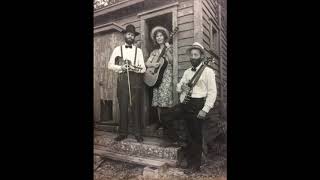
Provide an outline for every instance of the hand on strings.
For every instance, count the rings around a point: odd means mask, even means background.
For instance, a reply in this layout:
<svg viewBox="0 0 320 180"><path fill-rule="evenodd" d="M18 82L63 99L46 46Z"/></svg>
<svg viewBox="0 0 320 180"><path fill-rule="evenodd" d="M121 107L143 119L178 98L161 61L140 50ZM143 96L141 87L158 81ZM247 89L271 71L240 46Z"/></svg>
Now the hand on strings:
<svg viewBox="0 0 320 180"><path fill-rule="evenodd" d="M156 68L160 66L160 63L154 63L154 67Z"/></svg>
<svg viewBox="0 0 320 180"><path fill-rule="evenodd" d="M128 70L126 69L129 68L128 64L123 64L121 67L122 70L124 71Z"/></svg>
<svg viewBox="0 0 320 180"><path fill-rule="evenodd" d="M166 41L165 45L168 49L169 48L172 46L167 42Z"/></svg>
<svg viewBox="0 0 320 180"><path fill-rule="evenodd" d="M187 84L183 84L181 87L182 90L186 92L190 91L190 88Z"/></svg>

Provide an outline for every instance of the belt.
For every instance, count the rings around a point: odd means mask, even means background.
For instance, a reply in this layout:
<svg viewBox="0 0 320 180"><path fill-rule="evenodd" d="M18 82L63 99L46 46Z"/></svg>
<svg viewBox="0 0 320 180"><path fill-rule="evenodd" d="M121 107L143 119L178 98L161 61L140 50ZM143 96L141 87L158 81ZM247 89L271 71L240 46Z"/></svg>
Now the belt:
<svg viewBox="0 0 320 180"><path fill-rule="evenodd" d="M191 96L190 100L205 100L206 98L207 97L197 98L192 98Z"/></svg>

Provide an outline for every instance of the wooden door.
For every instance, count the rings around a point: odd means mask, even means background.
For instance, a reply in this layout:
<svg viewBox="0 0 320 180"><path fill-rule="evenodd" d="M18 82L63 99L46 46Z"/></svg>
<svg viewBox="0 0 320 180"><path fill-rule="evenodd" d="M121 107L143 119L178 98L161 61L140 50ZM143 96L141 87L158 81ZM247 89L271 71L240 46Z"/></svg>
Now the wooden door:
<svg viewBox="0 0 320 180"><path fill-rule="evenodd" d="M109 118L110 117L106 123L114 124L119 122L119 109L117 97L117 74L109 69L108 71L107 65L114 48L120 45L124 44L123 34L115 31L102 34L96 34L94 37L94 118L96 122L102 122L101 115L109 103L111 103L112 107L113 108L107 107L113 111L106 113L112 113L112 115L108 114ZM99 81L105 82L105 86L100 86Z"/></svg>

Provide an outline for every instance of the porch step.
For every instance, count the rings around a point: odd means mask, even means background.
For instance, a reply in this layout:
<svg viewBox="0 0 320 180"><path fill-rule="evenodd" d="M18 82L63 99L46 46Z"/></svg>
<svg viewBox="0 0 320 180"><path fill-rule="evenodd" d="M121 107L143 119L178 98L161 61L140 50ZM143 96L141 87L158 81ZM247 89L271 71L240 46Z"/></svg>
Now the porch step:
<svg viewBox="0 0 320 180"><path fill-rule="evenodd" d="M95 131L94 144L94 153L101 156L116 160L145 165L156 167L159 167L165 164L175 167L178 162L181 149L180 147L160 147L160 143L164 141L158 138L144 137L144 141L142 143L138 143L133 136L130 136L126 139L119 142L113 140L117 135L113 133L100 131Z"/></svg>
<svg viewBox="0 0 320 180"><path fill-rule="evenodd" d="M119 128L118 124L115 123L111 124L113 123L104 122L106 123L100 122L96 124L95 125L95 129L99 131L104 131L113 133L117 133ZM161 129L155 130L155 125L157 124L153 124L153 125L148 126L142 129L142 135L147 136L161 138L159 137L163 137L163 129ZM133 129L130 125L128 131L130 132L128 133L133 133Z"/></svg>

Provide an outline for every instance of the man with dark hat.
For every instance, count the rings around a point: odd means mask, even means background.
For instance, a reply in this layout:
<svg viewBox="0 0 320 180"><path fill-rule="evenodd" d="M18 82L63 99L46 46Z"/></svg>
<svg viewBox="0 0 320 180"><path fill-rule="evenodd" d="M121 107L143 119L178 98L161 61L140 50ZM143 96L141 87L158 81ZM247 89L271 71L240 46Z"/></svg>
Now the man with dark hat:
<svg viewBox="0 0 320 180"><path fill-rule="evenodd" d="M135 125L134 128L134 133L135 137L138 142L142 142L143 140L141 133L141 120L142 108L140 100L142 96L143 81L142 76L146 69L143 54L141 49L133 45L135 37L140 34L135 31L135 27L130 24L126 28L123 32L125 40L125 44L121 46L116 47L113 51L108 64L108 68L118 73L117 90L117 95L119 104L120 112L120 120L119 135L115 139L116 141L120 141L128 137L128 118L131 117ZM132 103L131 108L132 115L128 115L128 108L130 105L130 99ZM129 70L129 74L127 73Z"/></svg>

